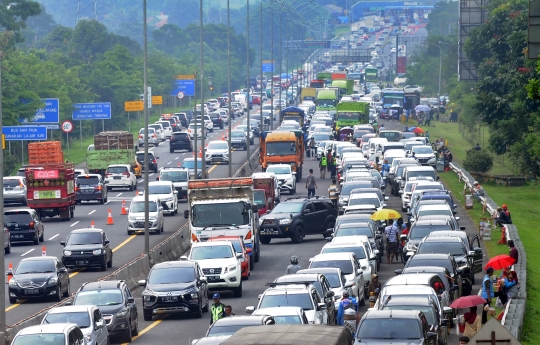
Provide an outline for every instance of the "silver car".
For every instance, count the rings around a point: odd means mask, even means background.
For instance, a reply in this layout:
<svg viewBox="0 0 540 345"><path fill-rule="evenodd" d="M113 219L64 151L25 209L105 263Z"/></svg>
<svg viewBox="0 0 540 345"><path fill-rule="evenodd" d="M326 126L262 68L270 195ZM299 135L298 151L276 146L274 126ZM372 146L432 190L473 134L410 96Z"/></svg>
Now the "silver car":
<svg viewBox="0 0 540 345"><path fill-rule="evenodd" d="M103 345L108 344L109 333L104 319L100 311L97 306L86 305L64 306L50 309L43 319L41 324L68 323L74 323L78 325L82 332L86 340L87 344Z"/></svg>
<svg viewBox="0 0 540 345"><path fill-rule="evenodd" d="M148 144L151 145L155 146L159 146L160 142L160 139L159 134L154 128L150 128L146 129L145 128L141 128L138 135L138 143L139 147L140 147L144 146L145 142L145 136L148 136Z"/></svg>
<svg viewBox="0 0 540 345"><path fill-rule="evenodd" d="M11 176L9 177L3 177L3 185L4 205L11 203L21 204L26 207L27 203L27 195L26 178L21 176Z"/></svg>

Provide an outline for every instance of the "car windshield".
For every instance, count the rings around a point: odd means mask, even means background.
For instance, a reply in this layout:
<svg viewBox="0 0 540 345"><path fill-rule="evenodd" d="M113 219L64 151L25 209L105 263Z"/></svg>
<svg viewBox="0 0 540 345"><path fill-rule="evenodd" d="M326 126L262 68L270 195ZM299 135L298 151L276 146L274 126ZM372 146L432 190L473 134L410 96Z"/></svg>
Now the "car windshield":
<svg viewBox="0 0 540 345"><path fill-rule="evenodd" d="M334 253L351 252L355 254L356 254L357 258L360 259L366 259L367 257L364 248L361 246L351 246L347 247L332 247L324 248L321 252L321 254L330 253Z"/></svg>
<svg viewBox="0 0 540 345"><path fill-rule="evenodd" d="M404 149L407 150L411 150L413 147L418 146L423 146L423 143L415 141L416 142L409 142L405 143L405 145Z"/></svg>
<svg viewBox="0 0 540 345"><path fill-rule="evenodd" d="M22 184L21 183L18 179L4 179L3 182L3 186L4 188L9 187L18 187Z"/></svg>
<svg viewBox="0 0 540 345"><path fill-rule="evenodd" d="M432 148L431 148L427 146L418 146L412 148L412 152L414 152L417 154L432 154L433 152Z"/></svg>
<svg viewBox="0 0 540 345"><path fill-rule="evenodd" d="M464 248L462 244L458 242L423 242L419 247L417 251L418 254L431 253L438 253L454 255L466 255Z"/></svg>
<svg viewBox="0 0 540 345"><path fill-rule="evenodd" d="M351 191L354 189L361 188L365 186L365 183L347 183L345 184L344 184L341 190L341 195L344 196L350 195Z"/></svg>
<svg viewBox="0 0 540 345"><path fill-rule="evenodd" d="M302 209L303 203L297 202L283 202L285 203L280 203L275 206L271 213L300 213Z"/></svg>
<svg viewBox="0 0 540 345"><path fill-rule="evenodd" d="M248 205L243 202L233 202L229 203L220 203L198 204L193 204L191 211L191 218L193 226L198 227L204 227L221 225L226 226L236 226L249 224L250 219Z"/></svg>
<svg viewBox="0 0 540 345"><path fill-rule="evenodd" d="M89 327L91 323L90 318L88 312L65 312L63 313L55 313L49 314L45 317L44 322L48 324L57 323L73 323L77 324L81 328L85 328Z"/></svg>
<svg viewBox="0 0 540 345"><path fill-rule="evenodd" d="M195 167L195 161L193 160L184 160L182 166L184 168L190 169L194 169ZM202 169L202 160L198 160L197 163L197 165L198 169Z"/></svg>
<svg viewBox="0 0 540 345"><path fill-rule="evenodd" d="M423 312L426 317L427 322L430 326L436 324L434 310L434 308L430 306L412 305L396 305L394 306L387 306L383 307L383 310L418 310Z"/></svg>
<svg viewBox="0 0 540 345"><path fill-rule="evenodd" d="M271 294L264 295L259 305L259 308L282 307L291 306L301 307L304 310L313 310L312 301L308 293L300 293L302 294L294 293L295 294L288 293L290 294L270 295Z"/></svg>
<svg viewBox="0 0 540 345"><path fill-rule="evenodd" d="M8 226L18 224L28 224L33 221L33 219L31 215L27 212L6 212L4 215L4 221L7 227Z"/></svg>
<svg viewBox="0 0 540 345"><path fill-rule="evenodd" d="M245 327L255 326L257 325L251 324L233 324L235 325L217 326L212 326L208 332L208 337L227 336L233 335L235 332Z"/></svg>
<svg viewBox="0 0 540 345"><path fill-rule="evenodd" d="M454 272L454 269L452 263L449 259L432 259L434 258L427 259L416 257L410 257L412 258L408 260L406 267L408 268L412 267L431 266L441 267L445 268L450 272Z"/></svg>
<svg viewBox="0 0 540 345"><path fill-rule="evenodd" d="M427 210L423 210L421 209L418 213L418 217L428 216L437 215L444 215L453 216L453 213L449 210L445 209Z"/></svg>
<svg viewBox="0 0 540 345"><path fill-rule="evenodd" d="M79 232L75 233L71 233L68 238L67 245L78 245L97 244L101 244L102 240L101 233L97 232Z"/></svg>
<svg viewBox="0 0 540 345"><path fill-rule="evenodd" d="M268 142L267 144L266 151L266 155L269 156L274 156L295 155L296 153L296 147L295 142ZM328 139L327 137L326 140Z"/></svg>
<svg viewBox="0 0 540 345"><path fill-rule="evenodd" d="M266 201L265 198L265 194L264 190L254 190L253 193L255 204L260 205L265 205Z"/></svg>
<svg viewBox="0 0 540 345"><path fill-rule="evenodd" d="M340 268L342 272L346 275L354 273L353 272L353 266L351 261L349 260L333 260L329 261L315 261L311 262L309 268Z"/></svg>
<svg viewBox="0 0 540 345"><path fill-rule="evenodd" d="M345 280L344 277L341 276L336 273L324 273L324 274L328 281L331 288L337 288L341 287L345 284Z"/></svg>
<svg viewBox="0 0 540 345"><path fill-rule="evenodd" d="M190 255L190 259L193 260L220 259L227 258L231 258L234 256L232 251L229 245L214 245L210 246L197 246L192 248Z"/></svg>
<svg viewBox="0 0 540 345"><path fill-rule="evenodd" d="M267 169L266 173L267 172L278 174L291 174L291 168L288 166L284 166L270 165Z"/></svg>
<svg viewBox="0 0 540 345"><path fill-rule="evenodd" d="M377 198L354 198L356 199L351 199L350 198L348 206L363 205L373 205L377 208L381 206L380 204L380 200Z"/></svg>
<svg viewBox="0 0 540 345"><path fill-rule="evenodd" d="M240 138L245 137L245 132L241 131L232 131L231 133L231 137L236 138Z"/></svg>
<svg viewBox="0 0 540 345"><path fill-rule="evenodd" d="M228 145L227 142L210 142L208 145L207 149L210 150L226 150L228 149Z"/></svg>
<svg viewBox="0 0 540 345"><path fill-rule="evenodd" d="M135 201L137 202L132 202L130 206L130 212L136 213L140 213L145 212L145 203L142 201ZM150 202L148 205L149 209L149 212L156 212L158 211L156 202Z"/></svg>
<svg viewBox="0 0 540 345"><path fill-rule="evenodd" d="M374 237L373 236L371 230L369 227L365 226L366 227L352 227L338 228L334 234L334 237L355 236L360 236L364 235L369 237L368 238Z"/></svg>
<svg viewBox="0 0 540 345"><path fill-rule="evenodd" d="M64 333L41 333L36 334L20 335L10 344L15 345L64 345L66 342Z"/></svg>
<svg viewBox="0 0 540 345"><path fill-rule="evenodd" d="M150 195L157 194L170 194L172 193L172 189L170 185L163 185L157 184L159 185L150 185L148 188L148 192Z"/></svg>
<svg viewBox="0 0 540 345"><path fill-rule="evenodd" d="M313 138L316 142L322 140L328 140L329 138L329 134L320 133L316 133L312 135Z"/></svg>
<svg viewBox="0 0 540 345"><path fill-rule="evenodd" d="M409 179L413 177L429 177L433 178L434 181L435 179L435 170L427 171L423 170L425 171L409 171L408 170L407 175Z"/></svg>
<svg viewBox="0 0 540 345"><path fill-rule="evenodd" d="M298 316L287 315L285 316L278 316L274 315L274 319L276 324L302 324L302 319Z"/></svg>
<svg viewBox="0 0 540 345"><path fill-rule="evenodd" d="M452 230L449 224L442 224L440 225L431 225L427 226L417 225L412 227L410 231L409 238L414 239L421 239L433 232L440 231L447 231Z"/></svg>
<svg viewBox="0 0 540 345"><path fill-rule="evenodd" d="M50 259L45 260L33 260L21 261L15 270L15 274L20 274L41 273L52 273L56 271L55 266L55 262Z"/></svg>
<svg viewBox="0 0 540 345"><path fill-rule="evenodd" d="M175 267L173 268L163 268L155 269L151 270L148 280L148 284L177 284L190 283L195 281L195 271L193 267Z"/></svg>
<svg viewBox="0 0 540 345"><path fill-rule="evenodd" d="M186 171L162 171L160 176L160 180L162 181L181 182L186 182L188 179L188 172Z"/></svg>
<svg viewBox="0 0 540 345"><path fill-rule="evenodd" d="M101 306L114 305L118 305L123 303L122 291L119 289L104 289L102 290L97 290L81 291L77 293L74 303L74 305L92 305Z"/></svg>
<svg viewBox="0 0 540 345"><path fill-rule="evenodd" d="M366 134L368 135L363 135L362 137L362 141L363 143L367 143L370 139L375 137L375 134Z"/></svg>
<svg viewBox="0 0 540 345"><path fill-rule="evenodd" d="M419 323L416 319L402 319L394 317L390 318L365 318L358 329L357 336L357 340L370 339L394 339L418 339L422 338L422 334Z"/></svg>

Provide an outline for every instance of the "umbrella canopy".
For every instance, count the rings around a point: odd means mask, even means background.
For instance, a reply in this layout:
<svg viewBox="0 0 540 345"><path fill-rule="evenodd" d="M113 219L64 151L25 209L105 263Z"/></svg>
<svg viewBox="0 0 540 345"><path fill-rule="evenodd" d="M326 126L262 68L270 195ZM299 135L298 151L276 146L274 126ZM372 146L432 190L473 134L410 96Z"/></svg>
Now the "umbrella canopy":
<svg viewBox="0 0 540 345"><path fill-rule="evenodd" d="M372 214L371 219L374 220L380 220L397 219L402 217L399 212L396 211L391 209L382 209Z"/></svg>
<svg viewBox="0 0 540 345"><path fill-rule="evenodd" d="M425 105L418 105L415 107L415 111L421 111L428 112L432 109L429 106Z"/></svg>
<svg viewBox="0 0 540 345"><path fill-rule="evenodd" d="M515 259L506 254L502 254L494 257L489 260L484 269L485 270L490 267L494 269L495 270L500 270L507 267L511 266L515 261Z"/></svg>
<svg viewBox="0 0 540 345"><path fill-rule="evenodd" d="M425 132L422 128L418 127L415 127L415 128L411 130L410 128L409 131L409 132L418 133L416 134L421 134Z"/></svg>
<svg viewBox="0 0 540 345"><path fill-rule="evenodd" d="M477 295L471 295L467 296L461 297L455 300L450 306L450 307L455 309L464 308L468 308L479 305L482 305L486 303L486 300Z"/></svg>
<svg viewBox="0 0 540 345"><path fill-rule="evenodd" d="M410 127L408 127L408 131L411 132L416 128L418 127L412 126Z"/></svg>

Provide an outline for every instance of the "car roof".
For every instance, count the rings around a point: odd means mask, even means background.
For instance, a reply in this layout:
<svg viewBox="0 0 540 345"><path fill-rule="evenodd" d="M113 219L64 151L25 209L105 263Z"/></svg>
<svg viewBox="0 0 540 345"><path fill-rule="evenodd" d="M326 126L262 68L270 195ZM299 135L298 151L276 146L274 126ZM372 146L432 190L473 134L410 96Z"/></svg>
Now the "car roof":
<svg viewBox="0 0 540 345"><path fill-rule="evenodd" d="M16 209L5 209L4 214L9 213L31 213L36 212L32 209L27 209L20 208Z"/></svg>
<svg viewBox="0 0 540 345"><path fill-rule="evenodd" d="M457 236L438 236L440 237L434 236L425 236L422 242L457 242L462 243L461 239L456 235Z"/></svg>
<svg viewBox="0 0 540 345"><path fill-rule="evenodd" d="M154 185L173 185L172 181L151 181L150 183L149 181L149 186ZM185 172L185 169L184 170Z"/></svg>
<svg viewBox="0 0 540 345"><path fill-rule="evenodd" d="M428 217L421 217L420 219L416 220L413 226L417 226L422 225L420 226L433 225L446 225L448 224L448 220L447 219L435 218L435 219Z"/></svg>
<svg viewBox="0 0 540 345"><path fill-rule="evenodd" d="M434 169L432 167L428 166L414 166L406 168L408 169L406 170L410 171L434 171Z"/></svg>
<svg viewBox="0 0 540 345"><path fill-rule="evenodd" d="M400 296L398 295L394 298L390 298L386 300L383 307L396 305L400 306L419 305L417 306L435 305L433 301L430 297L425 295L413 296Z"/></svg>
<svg viewBox="0 0 540 345"><path fill-rule="evenodd" d="M61 306L52 308L46 313L49 314L56 314L65 313L90 311L95 308L97 309L98 308L94 305L70 305L66 306Z"/></svg>
<svg viewBox="0 0 540 345"><path fill-rule="evenodd" d="M343 260L350 260L354 255L353 253L349 252L342 252L340 253L334 253L318 254L314 257L313 258L312 262L318 261L322 261Z"/></svg>
<svg viewBox="0 0 540 345"><path fill-rule="evenodd" d="M351 193L350 198L350 200L355 199L360 199L375 198L379 198L378 194L374 193Z"/></svg>
<svg viewBox="0 0 540 345"><path fill-rule="evenodd" d="M434 204L420 205L419 211L422 210L450 210L448 203L444 202L440 204Z"/></svg>
<svg viewBox="0 0 540 345"><path fill-rule="evenodd" d="M408 267L403 269L401 274L432 273L446 273L448 270L446 268L439 266L417 266L415 267Z"/></svg>
<svg viewBox="0 0 540 345"><path fill-rule="evenodd" d="M242 316L226 317L218 320L214 322L213 327L221 327L231 325L261 325L265 319L267 319L268 315L240 315Z"/></svg>
<svg viewBox="0 0 540 345"><path fill-rule="evenodd" d="M308 286L307 286L303 284L288 284L286 285L278 285L272 286L265 291L264 294L272 295L293 294L300 294L307 293L308 291Z"/></svg>
<svg viewBox="0 0 540 345"><path fill-rule="evenodd" d="M206 242L213 242L230 241L238 241L242 242L242 238L239 236L231 236L219 235L221 236L217 236L209 238Z"/></svg>
<svg viewBox="0 0 540 345"><path fill-rule="evenodd" d="M434 276L439 276L435 273L419 273L415 274L409 274L399 275L392 277L386 281L385 286L400 285L428 285L430 281Z"/></svg>
<svg viewBox="0 0 540 345"><path fill-rule="evenodd" d="M365 227L369 227L369 222L363 221L357 221L359 222L349 223L345 223L339 224L338 228L348 228Z"/></svg>
<svg viewBox="0 0 540 345"><path fill-rule="evenodd" d="M44 333L45 334L63 333L67 330L73 327L79 327L73 323L54 323L52 324L47 324L31 326L24 328L17 333L17 335L24 335Z"/></svg>
<svg viewBox="0 0 540 345"><path fill-rule="evenodd" d="M362 221L369 222L371 219L371 215L357 214L352 214L350 215L342 215L338 216L336 220L345 219L343 220L352 219L359 219L359 222L364 222Z"/></svg>
<svg viewBox="0 0 540 345"><path fill-rule="evenodd" d="M158 269L165 268L188 267L193 267L196 263L195 261L189 260L185 259L187 260L171 261L163 262L153 265L152 269L160 268Z"/></svg>
<svg viewBox="0 0 540 345"><path fill-rule="evenodd" d="M419 311L401 310L369 310L364 314L364 318L370 318L368 319L379 318L385 318L383 319L392 318L406 318L415 319L418 317Z"/></svg>
<svg viewBox="0 0 540 345"><path fill-rule="evenodd" d="M326 244L324 247L333 247L352 246L365 243L370 243L369 239L367 236L363 235L359 235L355 236L349 236L337 237L333 238L331 242Z"/></svg>
<svg viewBox="0 0 540 345"><path fill-rule="evenodd" d="M468 239L468 237L467 233L463 231L451 230L445 230L441 231L438 231L430 234L426 237L435 237L439 238L448 237L459 237L464 239Z"/></svg>
<svg viewBox="0 0 540 345"><path fill-rule="evenodd" d="M104 232L104 230L97 228L82 228L80 229L73 230L69 233L84 233L93 232L100 233Z"/></svg>
<svg viewBox="0 0 540 345"><path fill-rule="evenodd" d="M122 284L126 284L124 280L112 280L110 281L104 281L90 282L83 284L79 290L79 291L92 290L103 290L118 289L120 288Z"/></svg>
<svg viewBox="0 0 540 345"><path fill-rule="evenodd" d="M323 274L319 273L311 273L307 274L302 274L301 276L294 274L292 274L281 276L275 279L274 283L294 283L313 282L318 281L320 277Z"/></svg>
<svg viewBox="0 0 540 345"><path fill-rule="evenodd" d="M309 268L300 270L295 274L304 274L319 273L323 274L328 273L333 273L338 274L342 271L341 270L340 268L330 267L322 267L318 268Z"/></svg>
<svg viewBox="0 0 540 345"><path fill-rule="evenodd" d="M432 287L427 285L391 285L387 286L384 286L383 289L385 293L385 296L394 295L435 295L436 293Z"/></svg>
<svg viewBox="0 0 540 345"><path fill-rule="evenodd" d="M451 255L450 254L434 253L426 253L424 254L416 254L412 256L409 260L420 259L428 260L441 259L451 259Z"/></svg>
<svg viewBox="0 0 540 345"><path fill-rule="evenodd" d="M195 242L192 244L192 248L195 247L201 247L214 246L227 245L232 246L232 244L230 241L224 240L226 241L218 241L221 243L209 242Z"/></svg>
<svg viewBox="0 0 540 345"><path fill-rule="evenodd" d="M274 315L278 316L295 315L301 315L304 313L302 308L301 307L289 306L284 306L282 307L275 307L261 308L254 311L252 315L270 315L274 316Z"/></svg>
<svg viewBox="0 0 540 345"><path fill-rule="evenodd" d="M113 165L109 165L108 168L115 167L124 167L129 169L130 165L128 164L111 164Z"/></svg>
<svg viewBox="0 0 540 345"><path fill-rule="evenodd" d="M134 197L133 198L131 202L132 203L136 201L140 201L145 202L145 196L143 195L138 195ZM148 195L150 201L157 202L159 201L159 198L155 195Z"/></svg>
<svg viewBox="0 0 540 345"><path fill-rule="evenodd" d="M19 261L19 263L25 261L39 261L52 260L56 261L57 259L57 257L51 256L35 256L31 257L23 258L23 259Z"/></svg>
<svg viewBox="0 0 540 345"><path fill-rule="evenodd" d="M99 174L83 173L81 173L81 174L76 177L78 178L93 177L97 177L101 178L101 175ZM77 170L76 168L75 170Z"/></svg>

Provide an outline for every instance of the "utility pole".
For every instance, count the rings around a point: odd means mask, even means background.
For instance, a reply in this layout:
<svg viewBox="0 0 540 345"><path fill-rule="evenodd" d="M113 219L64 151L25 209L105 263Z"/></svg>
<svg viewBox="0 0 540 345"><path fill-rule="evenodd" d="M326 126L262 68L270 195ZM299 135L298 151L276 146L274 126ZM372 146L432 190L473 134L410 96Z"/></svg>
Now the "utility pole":
<svg viewBox="0 0 540 345"><path fill-rule="evenodd" d="M201 89L201 134L202 166L202 175L203 179L207 178L206 173L206 160L205 139L206 127L204 121L204 66L204 58L203 23L203 0L199 0L200 4L200 65L201 79L200 83Z"/></svg>
<svg viewBox="0 0 540 345"><path fill-rule="evenodd" d="M248 141L250 132L251 134L250 113L250 100L249 102L250 94L250 87L249 58L250 49L249 42L249 0L246 0L247 10L246 18L247 36L246 41L247 39L246 46L246 68L247 74L246 79L247 93L246 97L247 109L247 115L248 137ZM247 147L247 160L249 163L250 155L250 145L246 145ZM231 157L228 158L231 159Z"/></svg>
<svg viewBox="0 0 540 345"><path fill-rule="evenodd" d="M231 95L231 50L230 43L231 45L230 36L230 0L227 0L227 24L228 54L228 106L229 113L228 126L228 148L229 146L228 153L229 160L228 169L228 176L232 178L232 160L231 162L232 154L231 141L232 119L232 115L233 117L231 106L231 100L232 102ZM246 140L249 146L249 134Z"/></svg>
<svg viewBox="0 0 540 345"><path fill-rule="evenodd" d="M261 117L259 133L262 133L263 129L263 121L264 123L262 110L263 102L263 74L264 76L263 67L263 45L262 41L263 37L262 31L263 33L263 2L264 1L260 0L260 65L261 69L260 70L260 111Z"/></svg>
<svg viewBox="0 0 540 345"><path fill-rule="evenodd" d="M144 101L143 101L145 137L144 142L144 178L145 220L145 239L144 243L145 253L149 259L149 195L148 191L149 185L149 169L148 130L149 124L148 101L148 87L147 64L147 0L143 0L143 35L144 39L143 64L143 73Z"/></svg>

